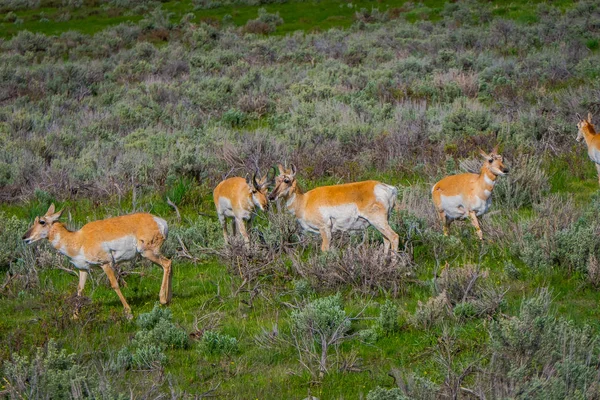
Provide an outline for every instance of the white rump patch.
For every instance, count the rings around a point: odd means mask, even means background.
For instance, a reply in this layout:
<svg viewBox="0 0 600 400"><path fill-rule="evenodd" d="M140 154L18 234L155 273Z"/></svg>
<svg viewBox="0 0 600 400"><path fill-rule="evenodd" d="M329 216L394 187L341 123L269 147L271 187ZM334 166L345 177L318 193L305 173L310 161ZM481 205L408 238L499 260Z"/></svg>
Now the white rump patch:
<svg viewBox="0 0 600 400"><path fill-rule="evenodd" d="M374 186L374 194L376 198L379 202L383 203L388 213L393 207L396 201L398 190L396 187L386 184L380 183Z"/></svg>
<svg viewBox="0 0 600 400"><path fill-rule="evenodd" d="M153 217L158 226L160 232L165 239L167 239L168 233L168 226L167 222L163 219L155 216L156 217Z"/></svg>

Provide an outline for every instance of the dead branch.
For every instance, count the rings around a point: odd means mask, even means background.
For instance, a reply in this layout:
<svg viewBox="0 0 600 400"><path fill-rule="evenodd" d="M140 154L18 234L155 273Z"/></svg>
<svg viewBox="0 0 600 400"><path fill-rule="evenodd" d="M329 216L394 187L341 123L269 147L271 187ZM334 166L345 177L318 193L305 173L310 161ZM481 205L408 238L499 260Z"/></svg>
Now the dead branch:
<svg viewBox="0 0 600 400"><path fill-rule="evenodd" d="M173 203L167 195L167 204L172 207L175 211L177 216L178 221L181 221L181 215L179 210L176 204Z"/></svg>

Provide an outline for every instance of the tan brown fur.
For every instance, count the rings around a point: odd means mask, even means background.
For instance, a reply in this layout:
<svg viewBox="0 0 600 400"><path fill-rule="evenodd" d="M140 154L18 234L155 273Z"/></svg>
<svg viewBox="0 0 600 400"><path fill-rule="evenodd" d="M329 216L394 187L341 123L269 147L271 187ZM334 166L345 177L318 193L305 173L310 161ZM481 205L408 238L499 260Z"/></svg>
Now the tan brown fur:
<svg viewBox="0 0 600 400"><path fill-rule="evenodd" d="M433 202L443 227L444 235L448 234L450 223L455 219L469 218L476 230L479 239L483 239L483 234L476 216L485 214L491 202L491 194L498 176L508 173L508 168L504 165L502 156L497 153L497 148L489 154L480 152L485 159L479 174L471 173L466 173L448 176L436 183L432 189L432 196Z"/></svg>
<svg viewBox="0 0 600 400"><path fill-rule="evenodd" d="M578 134L576 140L579 142L584 139L587 146L588 152L590 158L595 164L597 171L599 183L600 183L600 135L597 135L594 125L592 123L592 116L589 112L586 120L579 116L579 120L580 119L577 125L578 129Z"/></svg>
<svg viewBox="0 0 600 400"><path fill-rule="evenodd" d="M247 232L246 221L250 221L256 207L266 210L268 207L267 192L268 184L268 178L265 174L260 180L256 180L254 175L251 180L238 177L229 178L219 183L213 191L213 198L219 220L222 226L224 239L227 244L229 237L227 229L227 218L233 218L232 231L232 235L235 237L237 228L247 244L249 244L249 237Z"/></svg>
<svg viewBox="0 0 600 400"><path fill-rule="evenodd" d="M115 263L115 253L107 250L107 243L113 243L126 238L135 238L135 248L124 247L129 251L128 255L140 254L143 257L162 267L164 273L159 297L162 304L169 303L172 295L171 284L172 273L171 262L161 254L160 249L166 238L167 228L165 221L150 214L144 213L139 213L90 222L77 231L70 231L61 223L57 221L63 211L56 212L53 203L43 217L36 217L34 224L25 234L23 238L28 244L47 237L53 247L71 259L72 263L79 269L79 278L78 295L82 294L86 281L89 268L93 265L100 265L108 277L111 285L119 297L128 316L131 316L131 309L121 292L113 270ZM122 260L132 258L127 257Z"/></svg>
<svg viewBox="0 0 600 400"><path fill-rule="evenodd" d="M388 221L389 214L394 205L397 189L375 180L336 185L319 187L304 193L297 184L295 165L290 169L285 169L280 163L279 168L280 175L275 178L275 187L268 199L274 200L280 197L286 200L288 210L293 213L305 229L319 231L322 238L322 251L329 251L334 221L325 217L322 209L340 207L347 207L350 213L357 212L357 216L350 216L347 218L359 218L366 221L380 231L384 237L385 252L388 254L390 247L395 253L398 249L399 236L390 228ZM384 194L387 189L392 196L387 203L377 198L376 193L377 186ZM344 218L344 211L340 211L340 219ZM343 227L337 230L344 231Z"/></svg>

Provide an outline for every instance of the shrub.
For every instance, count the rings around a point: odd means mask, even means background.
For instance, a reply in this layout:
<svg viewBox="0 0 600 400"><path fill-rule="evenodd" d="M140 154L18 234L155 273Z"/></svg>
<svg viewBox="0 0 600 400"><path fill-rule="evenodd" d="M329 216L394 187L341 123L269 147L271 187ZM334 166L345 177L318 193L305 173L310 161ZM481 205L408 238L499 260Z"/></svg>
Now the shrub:
<svg viewBox="0 0 600 400"><path fill-rule="evenodd" d="M493 378L487 381L487 391L495 397L508 398L555 399L574 398L586 392L593 397L598 395L598 385L600 380L597 373L596 357L600 354L600 338L589 326L577 327L572 323L561 319L557 319L551 309L551 293L543 288L534 297L523 300L519 314L511 318L504 318L492 323L490 329L490 346L493 351L493 361L482 374Z"/></svg>
<svg viewBox="0 0 600 400"><path fill-rule="evenodd" d="M379 318L378 319L377 324L381 331L385 334L390 334L396 332L400 329L399 318L399 311L398 307L395 303L388 299L381 305Z"/></svg>
<svg viewBox="0 0 600 400"><path fill-rule="evenodd" d="M18 17L17 14L12 11L11 11L7 13L6 14L4 17L4 22L15 22Z"/></svg>
<svg viewBox="0 0 600 400"><path fill-rule="evenodd" d="M28 225L27 221L19 219L15 216L8 217L5 213L0 212L0 243L3 243L0 247L0 268L4 268L15 262L19 259L22 259L26 250L21 238L28 229Z"/></svg>
<svg viewBox="0 0 600 400"><path fill-rule="evenodd" d="M102 397L98 383L87 368L78 363L75 354L70 354L64 349L60 350L55 341L51 339L44 348L37 348L34 358L30 359L26 356L13 355L11 361L5 361L3 368L4 378L8 385L3 385L5 394L9 395L11 399L27 398L32 399L58 399L93 398Z"/></svg>
<svg viewBox="0 0 600 400"><path fill-rule="evenodd" d="M446 293L446 297L448 301L453 308L454 315L466 319L473 317L480 317L496 313L504 304L504 291L489 281L489 272L472 265L468 265L458 268L446 266L441 273L439 278L436 282L437 287L436 290Z"/></svg>
<svg viewBox="0 0 600 400"><path fill-rule="evenodd" d="M231 355L238 352L238 340L234 337L228 335L213 331L205 331L202 337L201 344L203 350L206 354L217 355Z"/></svg>
<svg viewBox="0 0 600 400"><path fill-rule="evenodd" d="M450 315L451 306L450 305L446 293L443 292L434 297L430 297L426 303L423 303L419 300L414 314L408 316L407 320L409 324L418 329L429 329L441 323L444 319Z"/></svg>
<svg viewBox="0 0 600 400"><path fill-rule="evenodd" d="M350 329L351 321L344 311L340 293L336 295L317 299L307 304L299 310L293 311L291 315L292 326L291 331L300 361L311 373L316 374L317 369L320 377L327 373L329 368L328 355L331 348L335 348L347 338L347 333Z"/></svg>
<svg viewBox="0 0 600 400"><path fill-rule="evenodd" d="M538 157L530 157L521 155L516 160L511 160L507 164L510 168L510 174L506 177L499 178L492 194L494 202L499 209L517 209L539 203L550 190L550 186L547 173L542 168L542 159Z"/></svg>
<svg viewBox="0 0 600 400"><path fill-rule="evenodd" d="M459 103L445 118L442 125L442 135L450 140L462 138L466 136L473 136L488 132L490 130L495 129L493 123L490 113L486 110L474 108L474 109L467 108Z"/></svg>
<svg viewBox="0 0 600 400"><path fill-rule="evenodd" d="M151 312L142 314L137 318L137 324L140 329L135 335L130 345L120 349L116 358L112 365L112 370L118 370L132 368L148 370L154 369L163 365L167 362L167 357L163 351L169 348L187 348L189 341L187 333L173 324L172 319L172 315L170 309L155 305Z"/></svg>
<svg viewBox="0 0 600 400"><path fill-rule="evenodd" d="M283 19L279 16L279 12L275 13L276 14L269 13L263 8L258 9L258 19L248 20L242 31L249 33L264 34L271 33L275 31L278 26L283 24Z"/></svg>
<svg viewBox="0 0 600 400"><path fill-rule="evenodd" d="M335 252L319 253L310 255L308 259L301 259L300 256L292 255L292 261L293 265L298 274L311 283L312 287L324 290L329 289L338 289L344 286L348 286L362 293L371 294L384 290L392 296L398 296L410 276L412 269L412 264L408 255L404 253L400 253L390 256L384 254L383 249L376 246L372 243L367 243L360 246L348 246Z"/></svg>

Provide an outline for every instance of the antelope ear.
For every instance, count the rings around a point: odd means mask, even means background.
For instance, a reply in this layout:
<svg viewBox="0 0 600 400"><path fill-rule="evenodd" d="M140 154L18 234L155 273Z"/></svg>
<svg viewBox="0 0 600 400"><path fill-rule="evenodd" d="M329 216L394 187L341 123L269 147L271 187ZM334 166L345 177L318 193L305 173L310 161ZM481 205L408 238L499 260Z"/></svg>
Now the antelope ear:
<svg viewBox="0 0 600 400"><path fill-rule="evenodd" d="M43 216L49 216L55 213L55 206L53 202L49 207L45 215Z"/></svg>
<svg viewBox="0 0 600 400"><path fill-rule="evenodd" d="M493 149L491 153L489 154L492 155L498 155L498 146L499 148L498 144L496 144Z"/></svg>
<svg viewBox="0 0 600 400"><path fill-rule="evenodd" d="M483 151L484 150L479 149L479 151L482 157L487 160L489 161L489 160L493 158L488 154Z"/></svg>
<svg viewBox="0 0 600 400"><path fill-rule="evenodd" d="M248 186L252 187L252 180L248 173L246 173L245 180Z"/></svg>
<svg viewBox="0 0 600 400"><path fill-rule="evenodd" d="M279 170L279 174L282 175L285 173L285 169L281 163L280 164L279 162L277 166Z"/></svg>
<svg viewBox="0 0 600 400"><path fill-rule="evenodd" d="M291 164L291 176L294 177L295 177L297 170L295 165L293 164Z"/></svg>
<svg viewBox="0 0 600 400"><path fill-rule="evenodd" d="M590 111L588 114L588 121L591 125L592 121L592 115Z"/></svg>
<svg viewBox="0 0 600 400"><path fill-rule="evenodd" d="M51 223L53 223L57 221L61 216L64 210L64 209L50 215L46 215L45 218L45 219Z"/></svg>

